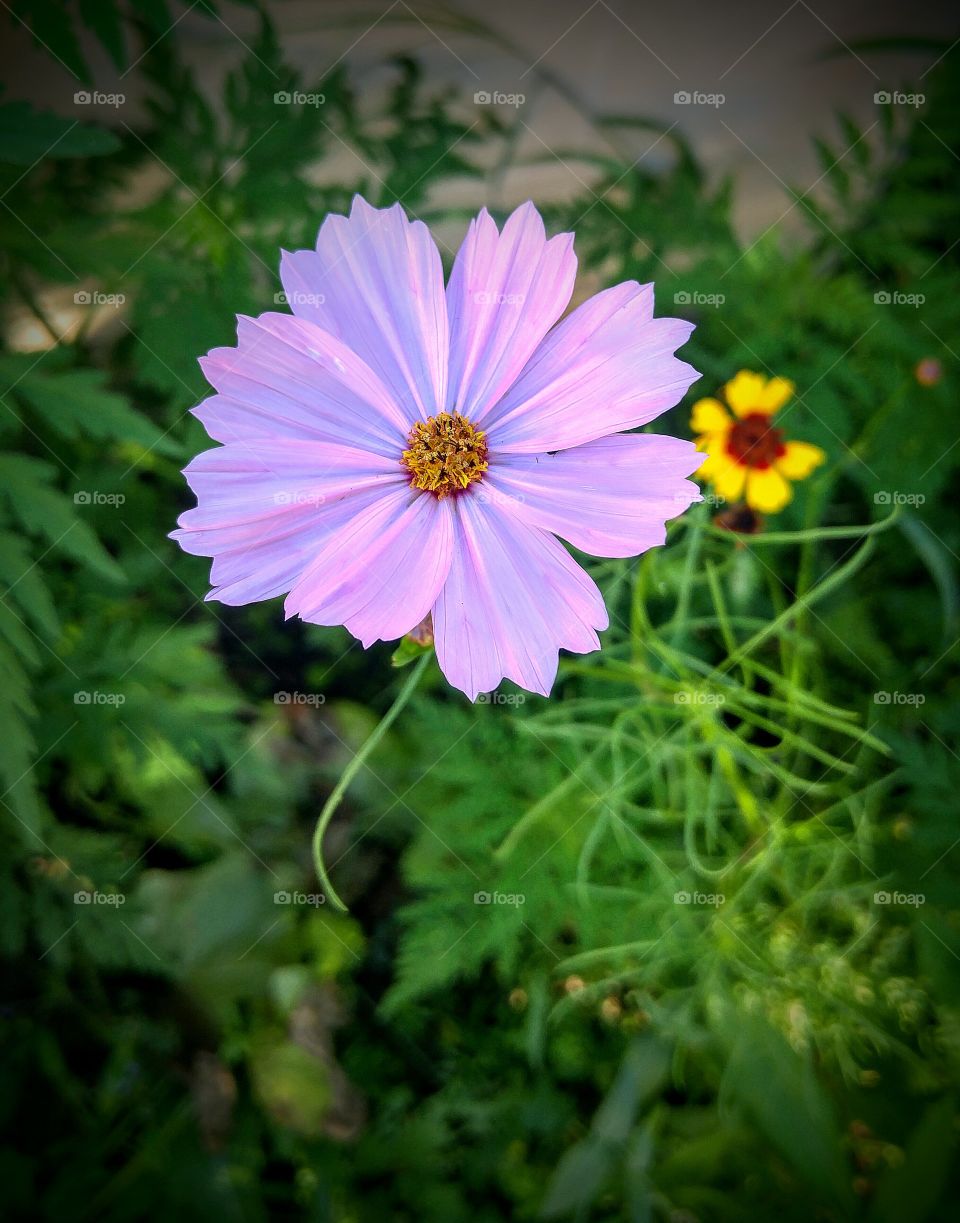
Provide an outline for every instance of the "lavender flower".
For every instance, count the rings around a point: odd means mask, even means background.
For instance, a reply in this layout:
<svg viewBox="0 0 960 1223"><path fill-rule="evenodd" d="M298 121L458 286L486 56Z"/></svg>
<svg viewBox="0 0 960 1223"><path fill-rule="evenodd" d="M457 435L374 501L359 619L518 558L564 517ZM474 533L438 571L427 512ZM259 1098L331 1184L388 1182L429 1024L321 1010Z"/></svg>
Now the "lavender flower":
<svg viewBox="0 0 960 1223"><path fill-rule="evenodd" d="M630 557L665 541L665 523L698 498L696 485L685 479L703 460L692 443L670 437L623 433L653 419L678 402L698 373L673 355L693 328L686 321L653 318L653 286L627 282L598 293L558 322L571 298L577 265L570 233L547 240L538 210L529 202L512 213L501 233L485 209L471 224L445 289L439 252L424 224L409 220L399 205L379 211L357 197L349 217L329 215L320 229L316 250L284 253L280 274L291 312L238 318L238 347L213 349L200 364L217 393L193 409L218 446L197 456L184 472L200 504L183 514L173 537L190 553L213 557L210 598L235 606L286 594L285 613L321 625L344 625L365 645L400 638L432 612L437 660L448 680L472 700L507 679L547 696L556 676L559 648L582 654L596 649L609 619L597 586L556 537L598 557Z"/></svg>

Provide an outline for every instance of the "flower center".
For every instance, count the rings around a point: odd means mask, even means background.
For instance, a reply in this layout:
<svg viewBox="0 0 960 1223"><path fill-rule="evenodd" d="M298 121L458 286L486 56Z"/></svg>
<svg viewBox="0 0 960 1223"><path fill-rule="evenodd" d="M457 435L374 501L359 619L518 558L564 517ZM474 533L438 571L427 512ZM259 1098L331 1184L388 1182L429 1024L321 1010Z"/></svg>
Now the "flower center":
<svg viewBox="0 0 960 1223"><path fill-rule="evenodd" d="M728 435L727 448L729 453L739 464L758 469L768 469L774 461L787 453L782 430L772 426L768 415L761 412L752 412L735 422Z"/></svg>
<svg viewBox="0 0 960 1223"><path fill-rule="evenodd" d="M415 424L409 436L406 450L402 452L401 463L410 472L412 485L421 490L433 492L439 500L452 493L463 491L473 482L480 481L488 467L485 434L458 413L444 413Z"/></svg>

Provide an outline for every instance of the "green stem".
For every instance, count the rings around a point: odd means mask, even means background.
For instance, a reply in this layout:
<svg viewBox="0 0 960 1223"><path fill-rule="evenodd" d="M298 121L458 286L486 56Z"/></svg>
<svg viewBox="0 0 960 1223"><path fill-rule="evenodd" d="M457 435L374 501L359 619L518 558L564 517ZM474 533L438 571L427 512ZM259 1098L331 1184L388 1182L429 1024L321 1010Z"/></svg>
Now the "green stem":
<svg viewBox="0 0 960 1223"><path fill-rule="evenodd" d="M836 568L815 587L803 595L745 642L721 664L714 669L714 674L721 675L764 642L769 637L779 632L790 618L798 616L807 608L818 602L860 569L872 553L874 540L869 537L849 562Z"/></svg>
<svg viewBox="0 0 960 1223"><path fill-rule="evenodd" d="M688 624L691 592L703 537L699 522L694 521L687 539L687 548L679 596L673 619L673 629L670 642L672 646L677 647L683 644L688 634Z"/></svg>
<svg viewBox="0 0 960 1223"><path fill-rule="evenodd" d="M701 524L701 529L712 536L749 547L772 544L773 545L799 543L812 539L817 542L827 539L856 538L880 533L892 527L901 516L898 508L882 519L869 525L838 527L824 527L784 532L772 532L744 537L739 537L729 530L718 528L710 524Z"/></svg>
<svg viewBox="0 0 960 1223"><path fill-rule="evenodd" d="M324 864L322 849L323 839L328 826L351 782L408 702L430 661L432 654L426 653L414 665L410 675L398 694L393 704L347 766L323 807L317 822L313 837L312 848L316 872L328 899L337 910L347 913L347 908L331 884Z"/></svg>

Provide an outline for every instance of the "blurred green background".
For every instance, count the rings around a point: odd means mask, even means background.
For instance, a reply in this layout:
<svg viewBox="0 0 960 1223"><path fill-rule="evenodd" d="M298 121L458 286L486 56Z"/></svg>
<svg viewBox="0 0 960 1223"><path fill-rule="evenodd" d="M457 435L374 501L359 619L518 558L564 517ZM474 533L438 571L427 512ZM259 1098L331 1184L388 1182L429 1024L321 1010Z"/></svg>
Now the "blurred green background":
<svg viewBox="0 0 960 1223"><path fill-rule="evenodd" d="M451 9L401 6L339 13L320 74L293 67L278 28L287 9L19 1L0 18L33 58L9 68L76 99L53 108L20 89L0 96L0 306L0 661L4 1123L0 1197L6 1218L300 1220L835 1220L918 1223L955 1217L960 993L957 442L960 83L952 37L840 39L812 25L828 63L869 62L867 121L844 112L801 136L817 167L801 181L777 170L771 214L738 215L739 175L689 137L666 76L664 118L588 105L580 80L553 73L549 52L489 87L513 95L553 90L576 117L577 143L543 142L527 103L471 98L488 84L472 67L452 86L419 53L511 46L503 29ZM655 430L689 437L689 403L745 368L795 381L789 435L824 447L829 460L756 535L724 530L709 499L671 526L668 546L631 561L587 561L612 611L602 653L564 659L551 701L504 688L472 707L434 669L351 787L327 838L327 860L349 917L317 900L309 837L323 801L404 680L385 644L365 653L345 632L283 622L280 602L237 609L206 603L208 563L181 553L166 537L190 499L179 469L210 442L187 410L207 394L195 357L234 338L235 314L277 309L279 249L312 245L320 220L359 192L378 206L397 201L435 227L447 265L471 213L533 197L553 231L576 230L581 296L628 278L657 282L657 311L698 322L684 354L705 376ZM374 21L410 43L358 75L353 47ZM694 116L716 128L760 107L729 75L730 108ZM232 46L224 73L203 70L203 29ZM922 66L912 90L884 70L906 51ZM777 15L741 22L744 49Z"/></svg>

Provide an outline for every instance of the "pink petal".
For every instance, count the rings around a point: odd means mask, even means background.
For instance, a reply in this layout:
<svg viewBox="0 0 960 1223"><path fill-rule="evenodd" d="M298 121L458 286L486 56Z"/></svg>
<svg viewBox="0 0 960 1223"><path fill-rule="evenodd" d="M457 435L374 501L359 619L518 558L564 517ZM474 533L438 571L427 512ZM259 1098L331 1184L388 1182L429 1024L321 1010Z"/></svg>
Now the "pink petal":
<svg viewBox="0 0 960 1223"><path fill-rule="evenodd" d="M703 456L692 443L666 436L621 433L553 454L527 455L493 454L478 495L496 495L502 508L532 526L556 533L586 553L608 557L630 557L666 541L665 521L681 514L700 496L697 484L684 478L701 466Z"/></svg>
<svg viewBox="0 0 960 1223"><path fill-rule="evenodd" d="M550 332L518 379L484 422L491 448L516 453L534 453L564 449L646 423L677 403L699 373L673 356L674 350L686 341L694 325L682 320L652 317L653 301L652 286L627 282L593 296Z"/></svg>
<svg viewBox="0 0 960 1223"><path fill-rule="evenodd" d="M367 648L378 639L395 640L414 628L429 612L449 571L453 546L453 515L450 501L419 492L407 486L386 492L331 535L285 601L287 616L297 615L310 622L325 625L345 625Z"/></svg>
<svg viewBox="0 0 960 1223"><path fill-rule="evenodd" d="M362 358L389 387L408 424L442 410L445 399L448 332L442 266L438 250L424 223L408 220L399 204L380 211L356 196L349 217L329 215L320 228L315 251L283 252L280 273L288 303L296 316L310 320L338 338Z"/></svg>
<svg viewBox="0 0 960 1223"><path fill-rule="evenodd" d="M572 249L573 234L565 234L546 241L543 222L535 207L529 202L512 212L501 235L485 208L472 223L456 257L447 291L450 326L450 375L448 404L476 422L482 422L493 405L511 386L548 331L565 310L572 292L578 263Z"/></svg>
<svg viewBox="0 0 960 1223"><path fill-rule="evenodd" d="M395 460L336 445L281 438L231 444L202 453L191 462L184 473L198 498L199 506L184 513L172 535L188 553L215 557L211 577L214 589L208 597L233 605L273 597L290 589L316 555L323 541L389 487L407 488L406 475Z"/></svg>
<svg viewBox="0 0 960 1223"><path fill-rule="evenodd" d="M359 447L399 458L410 430L406 418L381 380L354 352L310 322L284 314L268 313L256 318L238 317L238 347L215 349L199 361L206 377L219 393L193 409L213 439L227 442L280 436L331 441Z"/></svg>
<svg viewBox="0 0 960 1223"><path fill-rule="evenodd" d="M450 573L433 610L437 659L448 681L474 700L479 692L493 691L505 676L532 691L548 696L557 672L559 648L582 654L600 648L596 630L606 628L609 620L599 591L592 580L553 536L520 523L474 495L455 497L457 536Z"/></svg>
<svg viewBox="0 0 960 1223"><path fill-rule="evenodd" d="M205 598L236 606L280 596L291 589L318 553L323 544L363 508L382 495L379 489L367 489L337 503L322 514L308 506L293 507L282 519L275 522L273 533L258 536L257 540L217 554L211 566L211 590ZM197 551L186 546L182 537L178 540L187 551Z"/></svg>
<svg viewBox="0 0 960 1223"><path fill-rule="evenodd" d="M188 483L206 509L218 514L229 512L233 521L251 521L295 503L327 504L363 487L386 482L407 483L407 474L396 459L384 457L341 445L314 441L263 438L253 443L239 442L217 447L197 455L183 471Z"/></svg>

